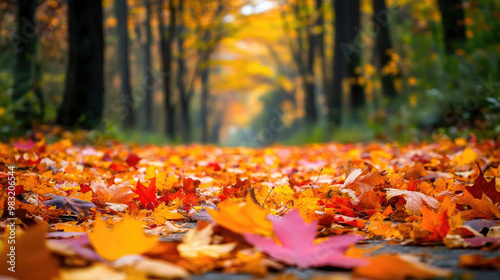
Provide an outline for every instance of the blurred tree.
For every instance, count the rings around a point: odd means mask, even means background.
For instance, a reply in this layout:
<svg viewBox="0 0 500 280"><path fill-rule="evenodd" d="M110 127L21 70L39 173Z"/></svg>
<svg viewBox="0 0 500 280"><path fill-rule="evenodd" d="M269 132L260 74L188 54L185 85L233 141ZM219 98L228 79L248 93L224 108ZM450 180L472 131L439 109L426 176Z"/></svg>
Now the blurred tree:
<svg viewBox="0 0 500 280"><path fill-rule="evenodd" d="M384 74L382 70L391 60L391 56L389 52L392 48L388 17L387 16L389 12L386 5L385 0L373 0L373 22L380 28L375 38L374 54L373 55L375 68L382 74L382 84L383 94L388 97L391 98L395 97L397 93L394 84L394 75L387 73Z"/></svg>
<svg viewBox="0 0 500 280"><path fill-rule="evenodd" d="M102 0L90 0L86 1L74 0L68 0L68 15L69 27L68 32L69 54L69 59L66 77L66 86L62 102L59 108L56 123L65 126L72 126L77 125L83 128L89 128L96 127L101 121L104 103L103 54L104 43L103 36L103 25Z"/></svg>
<svg viewBox="0 0 500 280"><path fill-rule="evenodd" d="M282 10L282 14L283 28L288 41L291 52L298 71L301 77L304 89L305 95L304 105L306 122L312 124L316 123L318 116L316 108L315 87L315 75L314 71L315 65L315 48L318 40L315 29L318 23L316 19L319 13L318 6L310 7L306 0L291 0L286 2L291 9L294 21L293 24L289 24L287 13L285 9Z"/></svg>
<svg viewBox="0 0 500 280"><path fill-rule="evenodd" d="M438 5L441 12L442 17L443 33L443 37L445 48L447 54L454 54L457 49L463 49L464 45L466 41L466 28L464 18L464 3L460 0L438 0Z"/></svg>
<svg viewBox="0 0 500 280"><path fill-rule="evenodd" d="M146 131L153 131L153 122L152 118L153 114L153 87L154 83L152 74L153 72L151 61L151 45L152 41L151 20L151 0L146 0L144 1L146 9L145 27L146 37L145 42L143 46L145 55L145 80L144 84L145 94L145 107L144 111L146 115L146 120L145 127Z"/></svg>
<svg viewBox="0 0 500 280"><path fill-rule="evenodd" d="M117 21L117 29L119 40L119 60L121 76L122 103L125 109L122 113L123 117L122 123L124 128L133 128L134 124L133 100L131 92L130 79L130 74L128 52L128 40L129 42L128 33L128 13L127 0L115 0L115 10Z"/></svg>
<svg viewBox="0 0 500 280"><path fill-rule="evenodd" d="M40 66L37 62L37 48L38 42L35 17L35 13L38 5L36 0L18 0L17 5L16 23L17 30L13 40L13 44L16 54L14 73L14 80L12 101L15 105L14 109L15 118L21 122L21 129L25 131L35 119L42 119L44 110L43 97L40 87ZM34 100L28 94L32 91L36 97L39 104L39 114L36 113Z"/></svg>
<svg viewBox="0 0 500 280"><path fill-rule="evenodd" d="M361 39L360 36L360 0L349 0L347 13L348 15L347 25L345 26L347 29L348 42L349 46L345 46L351 50L347 57L346 56L348 69L347 71L350 87L350 94L351 106L354 112L354 117L358 119L358 112L365 104L365 95L364 90L359 80L361 72L360 68L361 62L361 49L357 45Z"/></svg>
<svg viewBox="0 0 500 280"><path fill-rule="evenodd" d="M354 117L358 118L359 109L365 105L365 96L363 88L360 84L358 79L360 76L361 48L355 44L360 40L359 36L360 28L360 0L334 0L335 24L335 37L333 70L334 74L332 90L327 99L329 118L334 124L339 124L341 119L342 93L346 91L346 93L350 98L350 105L354 112Z"/></svg>
<svg viewBox="0 0 500 280"><path fill-rule="evenodd" d="M180 120L182 125L181 136L183 142L188 144L191 140L191 130L189 110L189 104L192 96L186 89L186 68L184 38L186 34L184 6L184 1L179 1L178 7L179 19L177 26L177 59L178 71L177 84L179 92L180 107L181 107L180 115L181 119Z"/></svg>
<svg viewBox="0 0 500 280"><path fill-rule="evenodd" d="M171 83L172 77L172 67L173 47L176 25L177 24L176 19L177 10L175 5L174 0L169 0L168 2L169 20L168 31L165 30L163 15L164 0L159 0L159 11L158 16L160 40L162 69L165 74L163 77L164 94L165 98L166 122L166 134L168 138L173 139L175 135L175 105L173 102L173 92Z"/></svg>

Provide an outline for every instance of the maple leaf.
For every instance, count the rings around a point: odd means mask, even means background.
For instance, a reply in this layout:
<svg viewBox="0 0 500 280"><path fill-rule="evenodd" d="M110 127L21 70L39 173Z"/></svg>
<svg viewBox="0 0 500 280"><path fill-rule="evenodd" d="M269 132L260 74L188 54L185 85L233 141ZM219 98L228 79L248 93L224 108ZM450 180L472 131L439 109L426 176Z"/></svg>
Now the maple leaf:
<svg viewBox="0 0 500 280"><path fill-rule="evenodd" d="M423 218L421 224L420 223L421 228L430 232L431 234L425 237L425 241L442 241L447 234L450 228L448 218L446 212L438 213L424 207L422 207L422 216Z"/></svg>
<svg viewBox="0 0 500 280"><path fill-rule="evenodd" d="M35 148L35 144L32 139L29 139L25 142L21 140L17 142L13 143L13 146L20 150L21 151L30 151L34 149Z"/></svg>
<svg viewBox="0 0 500 280"><path fill-rule="evenodd" d="M155 219L159 224L163 224L169 220L175 220L184 219L185 217L181 214L176 211L177 207L178 206L168 206L163 202L154 210L156 211L152 214Z"/></svg>
<svg viewBox="0 0 500 280"><path fill-rule="evenodd" d="M370 263L368 266L363 266L355 268L353 272L354 275L364 277L371 279L383 279L381 280L389 279L396 280L400 279L417 278L419 279L445 277L452 275L450 270L432 267L422 263L415 257L408 255L401 255L381 254L369 259Z"/></svg>
<svg viewBox="0 0 500 280"><path fill-rule="evenodd" d="M376 186L380 184L386 180L380 171L370 172L368 166L364 170L357 168L350 168L349 172L341 188L345 188L354 190L358 196L362 195L364 193L372 190Z"/></svg>
<svg viewBox="0 0 500 280"><path fill-rule="evenodd" d="M387 200L393 197L401 195L405 198L406 202L405 207L406 205L406 210L412 214L416 215L421 213L421 208L424 201L428 206L429 206L435 209L439 207L439 202L435 198L431 197L419 192L406 190L394 189L387 188Z"/></svg>
<svg viewBox="0 0 500 280"><path fill-rule="evenodd" d="M212 239L213 231L213 225L209 225L204 228L200 230L198 229L192 229L187 232L183 237L183 242L178 245L177 249L180 255L186 258L194 258L202 256L210 257L214 258L218 258L228 253L234 249L237 243L215 244L210 244Z"/></svg>
<svg viewBox="0 0 500 280"><path fill-rule="evenodd" d="M113 184L109 186L102 182L95 181L91 183L91 187L94 194L96 194L97 198L105 202L118 203L126 204L131 202L137 195L132 191L132 187L128 186L128 182L123 182L119 184Z"/></svg>
<svg viewBox="0 0 500 280"><path fill-rule="evenodd" d="M52 257L45 243L45 239L46 231L42 225L36 225L25 232L15 239L15 250L11 251L11 245L8 245L6 241L4 246L0 254L0 274L4 276L9 275L13 276L17 279L29 279L48 280L56 278L59 273L56 260ZM9 271L8 267L14 267L15 272ZM12 261L11 256L15 256L13 263L8 263ZM6 232L10 231L10 229L6 229Z"/></svg>
<svg viewBox="0 0 500 280"><path fill-rule="evenodd" d="M476 179L473 185L469 187L466 187L467 191L475 198L477 199L481 199L483 193L489 198L491 199L494 204L500 202L500 192L496 190L496 186L495 179L494 177L489 183L484 177L484 174L481 169L479 166L479 170L480 174Z"/></svg>
<svg viewBox="0 0 500 280"><path fill-rule="evenodd" d="M112 230L109 230L104 220L98 219L94 222L93 231L88 234L89 239L96 252L105 259L110 260L114 260L123 256L131 254L140 254L147 251L155 246L158 242L156 237L149 237L144 234L143 229L142 222L130 218L126 216L114 226Z"/></svg>
<svg viewBox="0 0 500 280"><path fill-rule="evenodd" d="M141 158L136 155L137 154L131 153L126 159L126 164L127 162L128 166L135 167L141 159Z"/></svg>
<svg viewBox="0 0 500 280"><path fill-rule="evenodd" d="M462 196L458 196L454 197L454 201L458 204L462 204L470 206L471 209L461 212L462 218L466 220L471 220L477 218L495 219L500 219L500 209L494 205L492 201L483 193L481 199L477 199L472 196L466 189Z"/></svg>
<svg viewBox="0 0 500 280"><path fill-rule="evenodd" d="M52 199L44 202L43 203L44 206L56 206L57 209L61 209L69 211L76 214L80 214L81 212L85 212L85 213L91 209L97 207L94 203L75 198L70 197L66 197L50 194L46 195L53 198Z"/></svg>
<svg viewBox="0 0 500 280"><path fill-rule="evenodd" d="M500 270L500 256L496 257L486 258L484 255L480 254L468 254L466 255L462 255L460 256L460 260L458 264L458 267L464 268L483 269L487 269Z"/></svg>
<svg viewBox="0 0 500 280"><path fill-rule="evenodd" d="M271 238L252 234L244 233L245 239L253 245L258 247L263 251L273 257L289 264L296 265L300 268L327 266L350 268L366 264L364 259L348 257L343 254L351 245L365 238L364 237L350 234L346 235L333 236L318 244L314 243L317 226L317 221L308 224L303 220L298 211L294 209L281 218L268 216L272 223L275 235L280 242L280 246Z"/></svg>
<svg viewBox="0 0 500 280"><path fill-rule="evenodd" d="M218 205L219 211L207 208L207 210L216 223L236 233L242 234L244 232L269 236L272 234L272 223L266 218L268 213L264 210L251 199L250 194L247 194L245 202L235 202L221 203Z"/></svg>
<svg viewBox="0 0 500 280"><path fill-rule="evenodd" d="M149 210L153 210L157 205L158 207L158 202L156 194L156 178L154 178L150 180L149 187L146 188L140 181L137 182L136 189L132 191L138 195L134 200L139 200L142 205L147 209Z"/></svg>

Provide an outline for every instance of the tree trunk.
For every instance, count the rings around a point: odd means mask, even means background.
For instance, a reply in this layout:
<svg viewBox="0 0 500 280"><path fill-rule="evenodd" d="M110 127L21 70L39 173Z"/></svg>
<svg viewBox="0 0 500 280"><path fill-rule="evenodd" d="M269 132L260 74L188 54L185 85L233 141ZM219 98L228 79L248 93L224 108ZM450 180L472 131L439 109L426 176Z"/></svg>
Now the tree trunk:
<svg viewBox="0 0 500 280"><path fill-rule="evenodd" d="M103 54L104 42L103 38L102 5L102 0L89 0L85 1L75 0L68 0L68 22L69 59L66 80L66 86L62 103L59 109L56 122L61 125L66 126L72 126L77 125L83 128L91 128L95 127L100 123L102 116L104 101Z"/></svg>
<svg viewBox="0 0 500 280"><path fill-rule="evenodd" d="M331 78L329 74L328 67L328 62L326 54L325 45L325 8L323 5L323 0L316 0L315 2L316 6L316 10L318 14L317 16L316 27L322 31L317 34L317 41L316 45L318 54L320 58L321 67L322 75L321 73L322 85L322 89L323 93L327 94L331 89Z"/></svg>
<svg viewBox="0 0 500 280"><path fill-rule="evenodd" d="M183 127L182 132L182 139L184 143L189 143L191 139L190 130L190 123L189 106L190 100L189 93L186 89L186 70L184 43L184 39L183 39L185 27L184 24L184 10L183 1L179 1L178 9L180 18L177 38L178 60L177 58L178 68L178 84L180 100L181 114L181 122Z"/></svg>
<svg viewBox="0 0 500 280"><path fill-rule="evenodd" d="M305 92L306 96L305 99L305 103L306 121L311 124L315 124L317 121L317 117L315 97L315 88L314 73L315 51L316 35L314 35L313 30L314 25L308 27L307 34L308 45L307 54L307 60L305 80Z"/></svg>
<svg viewBox="0 0 500 280"><path fill-rule="evenodd" d="M365 96L363 87L358 83L359 73L360 72L355 70L360 66L361 62L361 50L357 51L353 51L350 56L350 61L348 58L348 76L351 82L350 92L351 102L351 106L354 112L354 117L358 118L357 111L365 105ZM354 47L354 43L356 39L359 35L360 27L360 0L348 0L348 22L347 27L348 37L348 41L352 48Z"/></svg>
<svg viewBox="0 0 500 280"><path fill-rule="evenodd" d="M208 65L204 65L200 75L201 81L201 95L200 102L201 100L200 113L201 137L201 142L206 144L209 140L208 114L209 98L209 79L210 69ZM208 61L208 57L207 59L204 61Z"/></svg>
<svg viewBox="0 0 500 280"><path fill-rule="evenodd" d="M145 129L150 132L154 131L153 130L153 123L152 119L153 113L153 95L154 81L152 75L151 52L151 44L152 40L151 27L151 5L150 0L145 0L146 12L145 27L146 37L146 41L144 46L145 54L145 78L146 82L144 83L145 87L145 110L146 118Z"/></svg>
<svg viewBox="0 0 500 280"><path fill-rule="evenodd" d="M37 1L33 0L19 0L17 4L17 13L16 17L17 27L17 32L14 40L14 46L16 54L14 73L14 80L12 100L13 103L21 102L14 112L15 118L22 122L22 129L26 130L38 115L35 113L33 100L25 99L30 90L35 90L35 84L37 83L36 72L36 64L35 60L37 51L37 37L35 23L35 14L37 7ZM35 91L40 103L43 102L38 95ZM41 103L41 110L43 110L43 103Z"/></svg>
<svg viewBox="0 0 500 280"><path fill-rule="evenodd" d="M463 4L461 0L438 0L438 5L441 12L442 18L443 31L444 35L443 37L445 45L445 49L447 54L454 54L457 49L463 48L466 41L466 28L464 22L464 13Z"/></svg>
<svg viewBox="0 0 500 280"><path fill-rule="evenodd" d="M381 73L384 66L391 60L391 56L389 55L387 51L392 48L390 36L389 22L387 16L388 11L386 5L385 0L373 0L373 20L375 24L379 26L380 30L375 39L374 54L374 64L379 73ZM390 75L382 75L382 87L384 96L391 98L395 97L397 93L394 84L394 76L389 74Z"/></svg>
<svg viewBox="0 0 500 280"><path fill-rule="evenodd" d="M175 136L175 118L174 120L175 112L175 107L172 101L173 93L171 85L172 71L173 41L176 25L176 9L173 0L169 0L169 11L170 17L169 21L168 34L165 30L162 12L163 8L163 0L159 0L159 26L161 50L162 68L165 75L163 77L164 94L165 98L166 122L166 134L169 139L173 139Z"/></svg>
<svg viewBox="0 0 500 280"><path fill-rule="evenodd" d="M335 18L334 27L335 31L333 71L333 80L331 92L329 92L327 96L328 116L329 120L334 124L340 124L341 118L342 94L342 81L347 75L347 61L344 53L342 49L342 44L348 41L347 30L345 27L347 20L347 0L334 0L334 6Z"/></svg>
<svg viewBox="0 0 500 280"><path fill-rule="evenodd" d="M133 100L132 98L130 82L130 75L128 53L128 25L127 21L128 15L128 9L126 0L115 0L115 11L117 19L117 29L119 40L118 49L119 47L119 60L121 76L122 104L123 109L121 118L123 127L128 129L133 128L134 124Z"/></svg>

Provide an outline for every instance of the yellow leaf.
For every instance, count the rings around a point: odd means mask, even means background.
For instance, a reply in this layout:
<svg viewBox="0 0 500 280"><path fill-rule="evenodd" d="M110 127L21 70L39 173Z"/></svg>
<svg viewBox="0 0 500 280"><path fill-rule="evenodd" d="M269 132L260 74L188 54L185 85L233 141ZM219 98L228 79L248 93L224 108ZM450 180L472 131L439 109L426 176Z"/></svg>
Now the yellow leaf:
<svg viewBox="0 0 500 280"><path fill-rule="evenodd" d="M99 255L108 260L114 260L120 257L131 254L140 254L154 247L157 243L157 237L149 237L144 234L142 224L139 220L133 220L128 217L124 217L123 220L117 223L112 230L108 230L105 222L101 219L96 219L93 231L88 234L91 243Z"/></svg>
<svg viewBox="0 0 500 280"><path fill-rule="evenodd" d="M423 278L429 278L448 277L451 273L449 270L432 267L426 265L418 261L415 257L408 255L398 255L382 254L384 255L379 255L370 259L370 265L356 268L354 271L355 275L373 279L392 279Z"/></svg>
<svg viewBox="0 0 500 280"><path fill-rule="evenodd" d="M200 230L196 229L192 229L187 232L183 237L183 241L177 248L181 256L187 258L195 258L205 256L207 257L218 258L228 253L233 250L236 244L235 243L219 244L210 244L213 232L213 225L209 225L204 228Z"/></svg>
<svg viewBox="0 0 500 280"><path fill-rule="evenodd" d="M476 152L470 148L465 148L467 149L464 149L461 155L455 158L456 161L458 166L469 164L473 163L477 158L478 156Z"/></svg>
<svg viewBox="0 0 500 280"><path fill-rule="evenodd" d="M233 202L224 204L219 206L219 211L206 208L212 218L220 225L236 233L242 234L244 232L269 236L273 233L271 222L267 218L267 212L258 205L253 202L248 194L245 202Z"/></svg>
<svg viewBox="0 0 500 280"><path fill-rule="evenodd" d="M156 209L154 213L153 212L153 216L158 223L163 224L167 221L169 220L184 219L185 217L181 214L174 211L179 207L175 206L166 206L164 202L162 202Z"/></svg>

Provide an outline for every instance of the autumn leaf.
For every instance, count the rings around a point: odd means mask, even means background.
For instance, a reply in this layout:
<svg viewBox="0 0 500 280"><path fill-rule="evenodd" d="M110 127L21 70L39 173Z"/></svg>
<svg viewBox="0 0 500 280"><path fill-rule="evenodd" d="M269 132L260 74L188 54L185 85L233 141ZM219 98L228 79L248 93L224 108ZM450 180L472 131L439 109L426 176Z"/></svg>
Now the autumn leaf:
<svg viewBox="0 0 500 280"><path fill-rule="evenodd" d="M243 234L244 232L269 236L272 234L272 223L266 218L268 213L258 205L254 203L249 194L248 193L244 202L237 202L219 203L219 211L207 208L207 210L216 223L236 233Z"/></svg>
<svg viewBox="0 0 500 280"><path fill-rule="evenodd" d="M89 211L91 208L95 208L97 206L90 202L82 200L76 198L59 196L50 194L46 195L53 198L43 202L43 206L54 206L58 209L61 209L69 211L75 214L80 214L80 213Z"/></svg>
<svg viewBox="0 0 500 280"><path fill-rule="evenodd" d="M343 182L342 188L345 188L354 190L358 196L373 189L376 186L384 182L384 178L380 171L370 172L368 166L364 170L357 168L351 168L347 170L349 172L344 183Z"/></svg>
<svg viewBox="0 0 500 280"><path fill-rule="evenodd" d="M481 199L477 199L472 196L466 189L461 196L456 196L453 201L458 204L468 205L471 209L466 210L462 212L462 218L466 220L471 220L477 218L495 219L500 219L500 209L494 205L492 201L483 193Z"/></svg>
<svg viewBox="0 0 500 280"><path fill-rule="evenodd" d="M212 239L213 231L213 225L209 225L204 228L200 230L198 229L192 229L187 232L183 237L183 242L177 246L177 250L179 251L180 255L186 258L194 258L203 256L208 257L214 258L218 258L228 253L234 249L236 245L235 243L217 244L210 244Z"/></svg>
<svg viewBox="0 0 500 280"><path fill-rule="evenodd" d="M102 182L93 181L91 185L92 190L99 200L106 202L115 203L120 203L124 204L129 203L137 196L132 190L132 187L128 186L128 182L123 182L119 184L113 184L109 186Z"/></svg>
<svg viewBox="0 0 500 280"><path fill-rule="evenodd" d="M450 228L446 212L441 213L437 213L429 209L422 207L422 215L423 219L420 225L423 229L429 231L430 235L426 236L425 241L442 241L447 234Z"/></svg>
<svg viewBox="0 0 500 280"><path fill-rule="evenodd" d="M152 178L149 184L149 187L145 187L140 181L137 182L136 189L132 191L138 195L134 200L138 200L146 209L153 210L158 204L158 199L156 195L156 178Z"/></svg>
<svg viewBox="0 0 500 280"><path fill-rule="evenodd" d="M131 254L140 254L149 250L157 244L157 238L146 236L143 231L142 222L125 217L112 228L110 231L104 220L98 219L94 222L93 231L88 234L91 244L99 255L108 260L114 260L123 256Z"/></svg>
<svg viewBox="0 0 500 280"><path fill-rule="evenodd" d="M406 202L405 206L407 211L411 214L417 215L421 213L421 209L424 202L429 206L435 209L437 209L440 203L434 198L426 195L422 193L416 191L412 191L396 189L391 189L387 189L387 198L388 200L393 197L401 195L405 198Z"/></svg>
<svg viewBox="0 0 500 280"><path fill-rule="evenodd" d="M316 245L314 241L316 235L317 221L307 224L300 215L297 210L293 210L281 218L270 216L269 218L273 224L274 233L280 243L279 245L271 238L261 236L253 234L244 233L245 239L253 245L258 247L263 251L272 257L280 260L292 265L296 265L300 268L327 266L347 268L351 268L365 264L365 260L358 258L347 257L343 254L351 245L364 238L356 235L346 235L334 236Z"/></svg>
<svg viewBox="0 0 500 280"><path fill-rule="evenodd" d="M495 204L500 202L500 192L496 188L495 178L494 178L488 182L484 177L484 173L482 171L480 167L479 168L480 175L476 179L473 185L469 187L466 187L467 191L476 199L481 199L483 193Z"/></svg>
<svg viewBox="0 0 500 280"><path fill-rule="evenodd" d="M48 280L56 278L59 274L58 266L56 261L51 255L45 243L45 237L46 231L42 225L36 225L17 237L15 244L3 242L3 248L0 253L0 274L6 276L14 277L18 279L25 280L29 279ZM8 269L12 266L15 272Z"/></svg>
<svg viewBox="0 0 500 280"><path fill-rule="evenodd" d="M415 257L408 255L399 255L381 254L369 259L370 263L368 266L363 266L355 268L353 272L354 275L364 277L371 279L380 279L384 280L387 279L396 280L400 279L415 278L421 279L428 278L447 277L452 274L449 270L438 268L428 266L418 261Z"/></svg>

